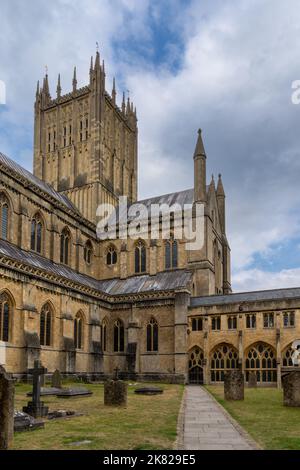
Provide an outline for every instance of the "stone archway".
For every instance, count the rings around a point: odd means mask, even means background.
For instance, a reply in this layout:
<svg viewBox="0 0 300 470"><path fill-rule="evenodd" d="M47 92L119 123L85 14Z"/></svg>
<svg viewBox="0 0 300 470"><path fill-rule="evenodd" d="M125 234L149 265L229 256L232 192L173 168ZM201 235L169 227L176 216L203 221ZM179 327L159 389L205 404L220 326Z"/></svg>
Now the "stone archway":
<svg viewBox="0 0 300 470"><path fill-rule="evenodd" d="M203 371L204 359L204 355L203 351L200 347L196 346L194 346L189 352L189 383L192 384L203 384L204 376Z"/></svg>

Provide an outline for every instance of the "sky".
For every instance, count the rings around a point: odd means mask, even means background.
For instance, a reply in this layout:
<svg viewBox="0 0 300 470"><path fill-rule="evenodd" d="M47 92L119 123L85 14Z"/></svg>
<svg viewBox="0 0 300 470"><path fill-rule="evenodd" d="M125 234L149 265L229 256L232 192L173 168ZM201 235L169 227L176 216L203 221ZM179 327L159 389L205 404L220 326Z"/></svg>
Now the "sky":
<svg viewBox="0 0 300 470"><path fill-rule="evenodd" d="M47 64L51 91L55 97L57 74L61 74L63 93L71 90L73 67L77 65L78 87L88 83L90 58L99 42L101 59L105 59L107 91L111 92L112 78L116 76L119 105L122 92L129 90L130 96L137 108L139 132L139 199L193 187L193 151L196 143L197 131L201 127L207 158L208 183L212 174L221 173L226 194L227 234L232 252L232 286L234 291L241 291L300 286L300 106L292 103L292 81L300 79L299 39L300 35L300 10L298 0L155 0L29 0L0 0L0 79L6 83L7 105L0 105L0 150L32 171L33 109L37 79L42 80Z"/></svg>

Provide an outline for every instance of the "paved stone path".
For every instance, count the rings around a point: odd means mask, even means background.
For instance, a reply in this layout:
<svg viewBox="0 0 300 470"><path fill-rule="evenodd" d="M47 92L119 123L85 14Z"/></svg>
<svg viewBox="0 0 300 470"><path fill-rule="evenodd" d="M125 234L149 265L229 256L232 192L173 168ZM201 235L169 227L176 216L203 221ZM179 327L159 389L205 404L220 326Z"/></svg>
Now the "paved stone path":
<svg viewBox="0 0 300 470"><path fill-rule="evenodd" d="M255 444L241 431L235 427L226 413L202 386L187 386L185 393L184 416L183 447L187 450L250 450L255 448Z"/></svg>

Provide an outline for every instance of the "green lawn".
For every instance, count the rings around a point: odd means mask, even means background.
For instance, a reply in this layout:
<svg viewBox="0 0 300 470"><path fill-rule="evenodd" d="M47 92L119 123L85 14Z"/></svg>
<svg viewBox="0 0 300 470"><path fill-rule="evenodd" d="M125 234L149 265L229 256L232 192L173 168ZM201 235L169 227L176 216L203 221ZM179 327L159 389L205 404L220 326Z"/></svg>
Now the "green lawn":
<svg viewBox="0 0 300 470"><path fill-rule="evenodd" d="M49 406L49 410L67 409L76 411L84 414L83 416L57 419L45 421L45 429L41 429L15 434L13 449L65 449L69 450L86 449L138 450L143 449L171 449L176 437L177 418L183 391L183 385L167 385L163 384L164 394L155 396L139 396L134 393L134 386L129 386L128 393L128 408L104 407L103 400L103 385L85 385L94 392L92 396L80 398L60 399L53 397L43 397L43 401ZM21 410L28 400L25 393L32 388L24 384L16 384L15 408ZM82 441L90 441L92 442L79 445L73 444Z"/></svg>
<svg viewBox="0 0 300 470"><path fill-rule="evenodd" d="M265 388L249 389L245 388L245 401L224 401L223 387L219 386L207 386L206 388L210 391L219 402L244 428L258 443L263 449L300 450L300 408L292 408L283 406L283 391L273 388Z"/></svg>

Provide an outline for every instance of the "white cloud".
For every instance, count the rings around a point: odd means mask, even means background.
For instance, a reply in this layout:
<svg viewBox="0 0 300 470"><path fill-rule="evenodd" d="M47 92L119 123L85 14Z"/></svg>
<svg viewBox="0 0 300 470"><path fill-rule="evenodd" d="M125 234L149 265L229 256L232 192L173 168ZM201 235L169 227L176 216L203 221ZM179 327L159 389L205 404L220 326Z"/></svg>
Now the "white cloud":
<svg viewBox="0 0 300 470"><path fill-rule="evenodd" d="M237 273L233 275L233 280L235 287L236 292L254 291L264 289L273 289L282 288L299 287L300 283L300 268L295 269L284 269L277 272L270 272L257 269L247 270L242 270Z"/></svg>

